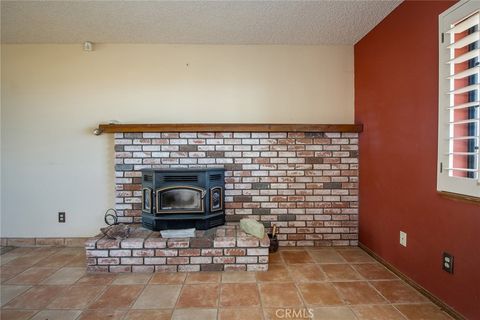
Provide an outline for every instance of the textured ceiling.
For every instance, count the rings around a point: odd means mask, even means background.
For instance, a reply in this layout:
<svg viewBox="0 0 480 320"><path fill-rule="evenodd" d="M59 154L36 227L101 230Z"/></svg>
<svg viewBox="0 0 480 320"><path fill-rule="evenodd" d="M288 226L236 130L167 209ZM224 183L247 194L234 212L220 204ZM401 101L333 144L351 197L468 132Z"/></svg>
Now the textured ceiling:
<svg viewBox="0 0 480 320"><path fill-rule="evenodd" d="M215 44L353 44L357 42L397 6L402 1L279 1L107 1L1 1L1 35L3 43L80 43L86 40L99 43L160 43Z"/></svg>

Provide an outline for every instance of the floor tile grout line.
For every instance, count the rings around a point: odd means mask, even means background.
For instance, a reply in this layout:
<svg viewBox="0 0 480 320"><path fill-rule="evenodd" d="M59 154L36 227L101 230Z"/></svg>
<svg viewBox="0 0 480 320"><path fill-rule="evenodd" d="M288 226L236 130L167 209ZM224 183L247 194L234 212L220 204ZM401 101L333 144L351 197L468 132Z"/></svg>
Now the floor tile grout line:
<svg viewBox="0 0 480 320"><path fill-rule="evenodd" d="M25 294L34 288L36 286L29 286L26 290L15 296L3 305L2 304L1 309L10 309L8 308L4 308L6 307L13 301L18 298Z"/></svg>
<svg viewBox="0 0 480 320"><path fill-rule="evenodd" d="M11 266L15 267L15 263L12 263L16 260L20 258L25 258L27 257L29 253L23 253L11 260L4 264L2 264L2 267L7 266ZM38 263L46 259L52 255L55 254L57 254L52 252L48 255L31 264L23 265L21 266L27 266L26 269L28 269L34 266Z"/></svg>
<svg viewBox="0 0 480 320"><path fill-rule="evenodd" d="M138 299L141 295L146 289L147 285L145 284L143 284L143 287L132 301L127 309L126 314L130 311L137 301Z"/></svg>
<svg viewBox="0 0 480 320"><path fill-rule="evenodd" d="M359 318L354 310L352 305L348 306L349 309L350 310L355 318L356 319L358 320Z"/></svg>
<svg viewBox="0 0 480 320"><path fill-rule="evenodd" d="M216 315L216 319L218 320L219 318L219 314L220 302L222 290L222 275L220 274L218 286L217 293L218 291L217 300Z"/></svg>
<svg viewBox="0 0 480 320"><path fill-rule="evenodd" d="M182 282L180 290L174 305L172 311L172 319L174 314L181 296L184 290L184 288L186 284L186 279L188 276L188 272L185 276L185 277Z"/></svg>
<svg viewBox="0 0 480 320"><path fill-rule="evenodd" d="M397 302L391 301L387 298L385 296L385 298L389 303L394 304L394 303L398 304L402 304L404 303L409 304L413 304L417 303L419 304L426 303L428 302L433 303L430 299L414 288L407 283L399 279L392 279L390 280L369 280L368 283L377 291L383 296L384 296L380 291L380 290L375 287L373 283L376 282L384 282L382 283L391 282L396 282L406 286L413 292L417 295L421 297L425 298L425 301L417 302L413 302L409 301L405 302Z"/></svg>
<svg viewBox="0 0 480 320"><path fill-rule="evenodd" d="M88 305L89 305L99 297L107 288L107 286L102 285L97 287L103 287L91 300L87 302L87 305L83 308L81 309L82 311L86 309L87 309ZM60 297L55 297L45 308L49 310L54 310L59 308L48 308L49 304L50 305L58 299ZM65 289L67 290L78 285L73 284L74 285L67 286L69 287ZM85 285L85 287L92 286L96 286L94 285ZM64 308L67 309L69 308ZM59 309L62 310L64 309Z"/></svg>
<svg viewBox="0 0 480 320"><path fill-rule="evenodd" d="M28 319L32 319L34 317L43 310L37 310L34 314L29 317Z"/></svg>
<svg viewBox="0 0 480 320"><path fill-rule="evenodd" d="M31 269L36 268L48 269L47 268L53 269L53 267L39 267L31 266L11 278L10 278L4 282L2 282L2 285L35 285L40 284L40 282L38 283L33 284L29 283L7 283L9 282L20 276ZM56 268L56 270L50 274L44 279L42 279L42 281L46 279L60 269Z"/></svg>
<svg viewBox="0 0 480 320"><path fill-rule="evenodd" d="M378 262L374 262L370 263L367 264L370 264L378 266L384 271L393 276L393 278L379 279L369 279L365 277L368 281L372 280L381 281L396 280L400 280L400 278ZM361 276L361 273L357 270L358 265L364 265L368 263L359 264L361 263L352 263L350 264Z"/></svg>
<svg viewBox="0 0 480 320"><path fill-rule="evenodd" d="M389 303L387 304L392 304L392 302L385 296L374 286L369 282L371 281L367 281L368 286L370 287L376 292L384 299Z"/></svg>
<svg viewBox="0 0 480 320"><path fill-rule="evenodd" d="M103 295L107 290L109 286L110 285L105 285L103 289L99 292L97 296L88 303L86 307L82 310L82 314L87 310L93 310L89 308L93 303L99 299L99 297Z"/></svg>
<svg viewBox="0 0 480 320"><path fill-rule="evenodd" d="M298 294L302 302L305 309L310 309L307 303L306 302L306 301L300 288L298 283L295 280L294 283L295 288L296 286L297 292L297 296Z"/></svg>
<svg viewBox="0 0 480 320"><path fill-rule="evenodd" d="M259 297L260 306L261 310L260 309L262 319L264 320L266 319L265 312L265 307L263 306L263 302L262 295L260 289L260 283L257 278L257 273L259 272L256 272L255 277L255 282L257 289L257 290ZM266 271L264 272L269 272L267 271Z"/></svg>
<svg viewBox="0 0 480 320"><path fill-rule="evenodd" d="M409 320L407 316L402 313L400 309L399 309L393 304L390 305L394 308L394 309L398 311L398 312L404 319Z"/></svg>
<svg viewBox="0 0 480 320"><path fill-rule="evenodd" d="M50 258L55 255L59 254L65 249L73 249L68 247L63 247L56 252L46 256L46 257L37 262L33 265L31 266L34 266L41 262L42 261L47 260L45 259ZM79 256L83 253L79 253L74 255L68 260L62 265L58 267L61 268L62 268L73 260L76 256Z"/></svg>

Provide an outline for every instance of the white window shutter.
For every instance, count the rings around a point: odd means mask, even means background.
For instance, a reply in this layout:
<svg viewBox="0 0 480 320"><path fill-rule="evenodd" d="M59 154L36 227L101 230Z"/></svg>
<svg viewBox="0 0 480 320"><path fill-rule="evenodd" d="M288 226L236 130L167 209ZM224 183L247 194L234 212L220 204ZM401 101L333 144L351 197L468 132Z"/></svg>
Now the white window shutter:
<svg viewBox="0 0 480 320"><path fill-rule="evenodd" d="M480 33L480 2L473 0L460 2L441 14L439 19L439 121L437 190L476 197L480 197L480 109L479 105L480 83L480 49L479 45Z"/></svg>

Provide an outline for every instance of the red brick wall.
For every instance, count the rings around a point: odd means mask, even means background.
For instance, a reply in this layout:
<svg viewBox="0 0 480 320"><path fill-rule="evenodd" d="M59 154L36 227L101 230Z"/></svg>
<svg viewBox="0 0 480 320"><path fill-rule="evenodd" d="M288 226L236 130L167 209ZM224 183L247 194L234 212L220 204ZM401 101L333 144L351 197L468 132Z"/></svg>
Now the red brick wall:
<svg viewBox="0 0 480 320"><path fill-rule="evenodd" d="M364 132L360 135L361 162L360 181L360 241L422 286L470 319L480 319L480 237L480 206L443 198L436 192L438 97L438 15L454 3L447 1L405 1L374 29L355 45L355 112L356 122L364 124ZM455 273L451 275L441 270L442 251L447 251L455 256ZM399 245L399 230L408 232L408 244L406 248Z"/></svg>
<svg viewBox="0 0 480 320"><path fill-rule="evenodd" d="M121 216L120 221L128 223L140 221L140 169L152 167L161 168L224 165L226 169L226 208L227 221L237 221L246 216L264 222L267 227L274 223L279 227L279 243L284 246L311 246L356 245L358 236L358 133L311 133L305 132L241 133L126 133L115 134L116 192L116 208Z"/></svg>

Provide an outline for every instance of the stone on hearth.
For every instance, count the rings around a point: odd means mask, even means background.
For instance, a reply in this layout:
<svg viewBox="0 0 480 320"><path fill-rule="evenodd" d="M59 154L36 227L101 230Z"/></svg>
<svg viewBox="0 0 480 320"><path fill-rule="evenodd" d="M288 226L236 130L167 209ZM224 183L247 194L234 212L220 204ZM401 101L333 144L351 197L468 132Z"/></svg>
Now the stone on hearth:
<svg viewBox="0 0 480 320"><path fill-rule="evenodd" d="M264 225L253 219L245 218L240 220L240 226L243 231L260 239L263 239L265 235L265 230Z"/></svg>
<svg viewBox="0 0 480 320"><path fill-rule="evenodd" d="M103 234L109 239L123 240L124 239L128 238L130 234L130 226L120 223L121 224L114 225L100 229Z"/></svg>

